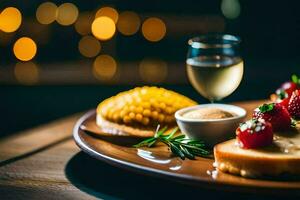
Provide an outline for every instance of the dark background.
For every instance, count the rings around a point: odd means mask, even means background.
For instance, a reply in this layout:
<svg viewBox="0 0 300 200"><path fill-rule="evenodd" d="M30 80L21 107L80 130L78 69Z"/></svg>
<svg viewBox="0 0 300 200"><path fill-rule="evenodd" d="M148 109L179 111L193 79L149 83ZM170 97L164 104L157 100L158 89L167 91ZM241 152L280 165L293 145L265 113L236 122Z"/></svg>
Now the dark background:
<svg viewBox="0 0 300 200"><path fill-rule="evenodd" d="M14 42L18 37L31 34L23 26L27 21L35 19L35 10L42 1L6 1L0 2L0 11L8 6L14 6L22 11L23 19L21 28L12 38L11 42L0 46L0 107L1 117L0 136L2 136L34 126L61 117L95 107L100 101L120 91L128 89L138 85L153 85L140 79L134 80L128 79L128 74L133 74L136 63L146 57L163 59L168 65L169 74L179 74L180 76L170 76L158 85L178 91L202 103L208 102L198 95L189 84L184 72L188 38L200 34L211 32L221 32L237 35L242 38L242 54L245 61L245 72L243 81L236 92L224 100L226 102L268 98L270 93L274 91L283 81L288 79L292 73L300 73L300 22L299 1L268 1L248 0L238 1L241 9L239 17L232 19L228 19L223 15L220 6L222 1L187 0L183 1L133 0L129 1L119 0L105 1L101 0L53 1L58 5L62 3L69 2L75 3L80 12L97 10L100 6L112 6L119 11L130 10L138 13L142 21L149 16L159 17L165 21L167 28L167 34L162 40L156 43L152 43L144 39L140 31L134 35L129 37L117 33L111 41L101 43L103 48L101 52L112 55L122 67L123 63L132 66L132 73L130 69L121 75L122 80L111 83L92 81L77 76L71 77L71 81L65 82L61 79L46 81L42 80L33 86L19 84L12 76L11 69L17 61L11 50ZM34 60L42 69L49 66L55 68L56 72L63 75L66 70L73 70L80 65L90 67L92 59L83 58L78 51L77 45L81 36L74 31L74 26L63 27L55 22L48 26L49 34L47 43L39 45L38 52ZM214 26L215 21L211 18L218 19L222 25ZM202 20L207 20L207 25L202 27Z"/></svg>

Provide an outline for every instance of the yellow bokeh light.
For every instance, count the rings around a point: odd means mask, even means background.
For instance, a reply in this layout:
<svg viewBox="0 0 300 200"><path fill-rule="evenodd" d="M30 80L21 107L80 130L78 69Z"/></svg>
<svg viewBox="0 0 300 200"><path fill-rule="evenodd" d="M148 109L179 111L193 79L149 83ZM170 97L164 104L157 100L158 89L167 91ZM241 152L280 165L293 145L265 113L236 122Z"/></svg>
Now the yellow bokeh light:
<svg viewBox="0 0 300 200"><path fill-rule="evenodd" d="M76 22L75 23L75 28L78 33L82 35L87 35L91 33L91 25L94 19L94 18L93 14L89 12L85 12L85 13L80 14Z"/></svg>
<svg viewBox="0 0 300 200"><path fill-rule="evenodd" d="M57 16L56 21L60 24L66 26L73 24L77 19L79 13L77 8L74 4L70 3L64 3L59 6L57 10Z"/></svg>
<svg viewBox="0 0 300 200"><path fill-rule="evenodd" d="M13 47L13 51L15 55L19 60L24 61L28 61L32 59L36 54L37 50L37 47L34 41L30 38L26 37L21 37L23 38L18 39L15 43Z"/></svg>
<svg viewBox="0 0 300 200"><path fill-rule="evenodd" d="M16 8L12 7L8 7L3 10L0 15L0 29L5 32L7 32L7 33L16 31L20 26L22 21L22 16L20 11Z"/></svg>
<svg viewBox="0 0 300 200"><path fill-rule="evenodd" d="M79 42L78 47L79 51L83 56L91 58L92 57L94 57L100 52L101 48L100 42L95 38L92 36L84 36Z"/></svg>
<svg viewBox="0 0 300 200"><path fill-rule="evenodd" d="M139 17L136 13L128 11L124 11L119 15L119 19L117 25L117 27L118 31L127 36L135 34L139 29L141 22Z"/></svg>
<svg viewBox="0 0 300 200"><path fill-rule="evenodd" d="M92 24L92 32L95 37L100 40L107 40L113 37L114 34L116 29L114 21L110 18L105 16L103 16L95 19Z"/></svg>
<svg viewBox="0 0 300 200"><path fill-rule="evenodd" d="M165 36L166 32L166 26L164 22L161 19L157 18L156 18L152 17L154 18L149 18L146 20L144 22L142 26L142 32L145 38L150 41L152 42L156 42L160 40Z"/></svg>
<svg viewBox="0 0 300 200"><path fill-rule="evenodd" d="M99 55L95 60L93 66L93 74L97 79L102 80L108 80L112 78L113 78L116 73L117 69L117 64L115 60L111 56L107 55Z"/></svg>
<svg viewBox="0 0 300 200"><path fill-rule="evenodd" d="M150 83L160 83L166 79L168 71L167 63L161 60L157 59L146 59L142 60L139 66L139 73L143 81Z"/></svg>
<svg viewBox="0 0 300 200"><path fill-rule="evenodd" d="M42 24L50 24L55 21L55 20L57 16L57 7L54 3L50 2L47 2L43 3L37 8L36 13L36 17L38 22Z"/></svg>
<svg viewBox="0 0 300 200"><path fill-rule="evenodd" d="M118 20L118 14L117 10L113 9L115 8L109 7L105 7L101 8L96 12L95 17L96 18L103 16L104 16L111 18L116 24Z"/></svg>
<svg viewBox="0 0 300 200"><path fill-rule="evenodd" d="M32 85L37 83L39 79L39 69L37 65L35 63L31 62L19 62L15 65L14 72L16 80L22 84L28 85Z"/></svg>

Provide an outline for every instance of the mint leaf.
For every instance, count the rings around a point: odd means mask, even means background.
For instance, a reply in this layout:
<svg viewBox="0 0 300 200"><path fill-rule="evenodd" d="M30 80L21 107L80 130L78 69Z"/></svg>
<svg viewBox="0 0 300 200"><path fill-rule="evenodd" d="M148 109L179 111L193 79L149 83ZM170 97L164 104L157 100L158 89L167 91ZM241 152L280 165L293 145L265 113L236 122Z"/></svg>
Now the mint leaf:
<svg viewBox="0 0 300 200"><path fill-rule="evenodd" d="M285 91L284 89L278 89L277 91L276 89L276 94L280 100L284 99L288 97L288 95Z"/></svg>
<svg viewBox="0 0 300 200"><path fill-rule="evenodd" d="M295 74L293 74L291 78L292 79L292 83L293 81L294 83L299 84L300 81L299 80L298 76Z"/></svg>
<svg viewBox="0 0 300 200"><path fill-rule="evenodd" d="M259 106L259 108L260 112L265 113L265 112L269 112L269 111L273 110L275 104L273 103L269 103L271 104L264 104L261 106Z"/></svg>

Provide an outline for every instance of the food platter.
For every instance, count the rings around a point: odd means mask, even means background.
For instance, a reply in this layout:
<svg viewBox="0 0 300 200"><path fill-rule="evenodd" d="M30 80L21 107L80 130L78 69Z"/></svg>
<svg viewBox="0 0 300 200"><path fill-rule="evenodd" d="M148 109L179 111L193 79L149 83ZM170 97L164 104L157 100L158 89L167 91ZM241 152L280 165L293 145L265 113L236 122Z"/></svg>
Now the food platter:
<svg viewBox="0 0 300 200"><path fill-rule="evenodd" d="M76 143L85 153L97 159L118 167L124 168L145 175L149 175L162 177L188 184L199 186L199 187L233 191L235 190L260 193L277 193L279 188L281 194L300 195L300 183L299 179L294 181L267 179L249 179L220 172L215 170L213 166L214 161L213 158L205 158L197 157L196 160L182 160L177 157L173 157L167 147L162 145L158 145L152 148L135 148L131 146L141 140L137 138L131 137L120 137L110 136L106 134L95 134L84 131L82 127L89 126L96 127L96 110L91 110L82 116L75 125L73 132L73 136ZM245 102L238 105L249 111L253 109L259 103L249 103Z"/></svg>

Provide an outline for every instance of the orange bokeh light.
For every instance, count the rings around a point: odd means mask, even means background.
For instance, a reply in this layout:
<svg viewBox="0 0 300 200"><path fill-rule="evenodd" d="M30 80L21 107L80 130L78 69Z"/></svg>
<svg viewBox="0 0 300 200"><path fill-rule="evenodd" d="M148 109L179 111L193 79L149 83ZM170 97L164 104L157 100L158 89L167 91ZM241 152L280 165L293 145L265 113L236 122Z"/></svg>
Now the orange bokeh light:
<svg viewBox="0 0 300 200"><path fill-rule="evenodd" d="M93 73L96 78L100 80L108 80L112 78L113 78L116 73L117 69L117 64L113 57L112 57L108 55L99 55L95 60L93 66Z"/></svg>
<svg viewBox="0 0 300 200"><path fill-rule="evenodd" d="M136 13L128 11L124 11L119 15L119 19L117 25L117 27L118 31L127 36L135 34L139 29L141 22L139 17Z"/></svg>
<svg viewBox="0 0 300 200"><path fill-rule="evenodd" d="M50 24L56 20L57 14L57 7L54 3L50 2L45 2L40 5L39 6L36 11L36 17L39 22L39 23L44 24Z"/></svg>
<svg viewBox="0 0 300 200"><path fill-rule="evenodd" d="M15 42L15 43L13 47L13 51L15 55L19 60L24 61L28 61L30 60L36 55L37 49L36 43L30 38L28 37L23 37L19 39Z"/></svg>
<svg viewBox="0 0 300 200"><path fill-rule="evenodd" d="M145 38L150 41L153 42L155 42L159 41L165 36L166 32L166 26L165 24L161 19L152 17L153 18L147 18L149 19L145 20L142 26L142 32Z"/></svg>
<svg viewBox="0 0 300 200"><path fill-rule="evenodd" d="M95 19L92 24L92 32L95 37L100 40L107 40L111 38L112 38L115 33L116 28L115 25L114 21L110 18L105 16L103 16Z"/></svg>
<svg viewBox="0 0 300 200"><path fill-rule="evenodd" d="M17 8L13 7L8 7L3 10L0 15L0 29L3 31L8 33L16 31L20 26L22 21L22 17L21 13Z"/></svg>

